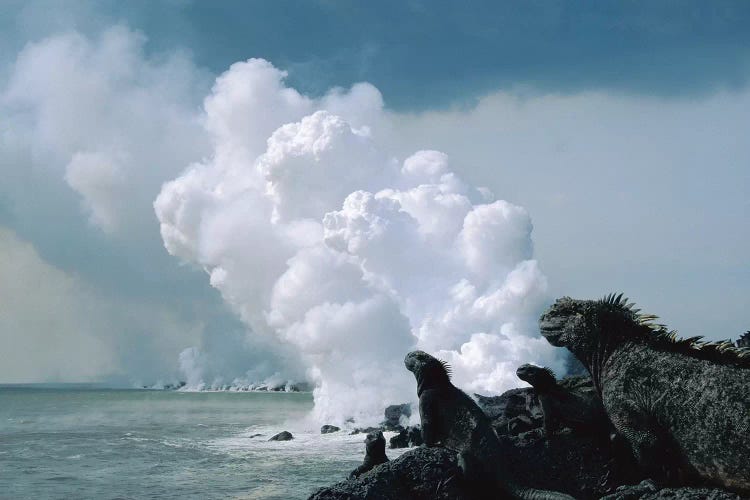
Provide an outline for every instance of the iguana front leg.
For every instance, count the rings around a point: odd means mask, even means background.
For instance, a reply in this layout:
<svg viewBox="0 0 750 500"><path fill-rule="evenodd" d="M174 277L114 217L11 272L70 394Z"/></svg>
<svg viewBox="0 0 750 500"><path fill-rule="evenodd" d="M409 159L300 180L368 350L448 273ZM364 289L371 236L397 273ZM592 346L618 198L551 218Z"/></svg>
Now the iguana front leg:
<svg viewBox="0 0 750 500"><path fill-rule="evenodd" d="M427 391L420 396L419 404L422 438L426 447L438 446L442 444L438 437L441 433L439 413L440 411L439 402L434 394L430 391Z"/></svg>
<svg viewBox="0 0 750 500"><path fill-rule="evenodd" d="M552 437L553 433L560 427L559 422L552 407L549 402L545 397L539 397L542 410L543 420L542 425L545 435L548 440Z"/></svg>
<svg viewBox="0 0 750 500"><path fill-rule="evenodd" d="M608 410L613 424L617 430L629 443L634 456L640 468L653 479L661 483L672 483L684 475L679 463L676 462L678 456L668 434L655 418L632 403L625 402Z"/></svg>

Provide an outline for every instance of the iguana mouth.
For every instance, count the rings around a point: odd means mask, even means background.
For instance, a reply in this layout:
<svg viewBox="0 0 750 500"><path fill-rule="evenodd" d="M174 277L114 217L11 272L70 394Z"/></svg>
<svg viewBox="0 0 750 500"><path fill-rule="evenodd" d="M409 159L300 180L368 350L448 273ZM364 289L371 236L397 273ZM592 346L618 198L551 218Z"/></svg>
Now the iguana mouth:
<svg viewBox="0 0 750 500"><path fill-rule="evenodd" d="M551 345L559 346L558 342L563 332L563 328L566 322L565 318L545 318L540 320L539 324L541 333Z"/></svg>
<svg viewBox="0 0 750 500"><path fill-rule="evenodd" d="M529 369L528 371L527 365L523 365L519 367L518 367L516 372L517 376L523 380L527 380L525 379L528 378L529 374Z"/></svg>
<svg viewBox="0 0 750 500"><path fill-rule="evenodd" d="M405 356L404 362L406 369L412 372L414 372L414 371L416 364L415 354L412 351Z"/></svg>

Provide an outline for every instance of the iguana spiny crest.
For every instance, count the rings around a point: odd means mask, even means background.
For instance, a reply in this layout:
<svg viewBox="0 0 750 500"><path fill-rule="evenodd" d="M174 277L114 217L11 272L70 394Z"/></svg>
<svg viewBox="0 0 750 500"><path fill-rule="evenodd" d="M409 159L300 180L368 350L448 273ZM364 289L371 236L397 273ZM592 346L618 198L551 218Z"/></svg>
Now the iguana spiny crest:
<svg viewBox="0 0 750 500"><path fill-rule="evenodd" d="M576 300L569 297L561 297L540 317L540 329L542 334L552 345L566 347L581 359L590 359L599 355L604 355L608 348L625 341L647 344L656 348L718 363L750 368L750 349L737 347L730 341L706 342L699 336L687 338L679 338L674 330L668 330L665 325L656 323L658 316L642 313L620 293L608 295L601 300Z"/></svg>

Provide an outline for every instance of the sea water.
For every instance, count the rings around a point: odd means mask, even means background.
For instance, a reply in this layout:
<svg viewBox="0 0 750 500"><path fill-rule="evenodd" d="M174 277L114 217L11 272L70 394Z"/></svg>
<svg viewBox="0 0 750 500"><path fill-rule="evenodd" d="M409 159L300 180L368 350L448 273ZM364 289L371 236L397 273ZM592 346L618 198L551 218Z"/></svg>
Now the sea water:
<svg viewBox="0 0 750 500"><path fill-rule="evenodd" d="M321 436L319 423L314 423L308 418L314 404L310 393L240 392L192 392L106 389L87 387L0 386L0 499L66 499L185 498L288 499L305 498L317 488L342 480L361 462L364 455L363 435L350 435L346 430ZM268 442L270 436L284 430L291 431L295 439L285 442ZM388 450L392 459L404 450Z"/></svg>

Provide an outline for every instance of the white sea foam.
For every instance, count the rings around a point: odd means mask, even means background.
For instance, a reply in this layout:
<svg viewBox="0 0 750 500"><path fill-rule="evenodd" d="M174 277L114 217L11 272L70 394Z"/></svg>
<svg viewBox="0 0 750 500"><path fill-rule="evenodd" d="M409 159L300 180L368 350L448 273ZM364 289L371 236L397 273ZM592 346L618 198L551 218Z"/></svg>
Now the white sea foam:
<svg viewBox="0 0 750 500"><path fill-rule="evenodd" d="M281 453L291 456L325 456L341 460L361 461L364 457L364 441L366 433L351 434L347 428L334 433L321 434L319 430L306 427L297 427L294 423L286 426L254 426L237 435L216 439L210 442L208 446L236 456L253 456L260 454L265 457L272 456L277 453ZM292 433L294 439L287 441L269 441L269 438L282 430L287 430ZM391 460L405 453L410 448L386 449L386 453ZM387 443L397 432L383 432Z"/></svg>

